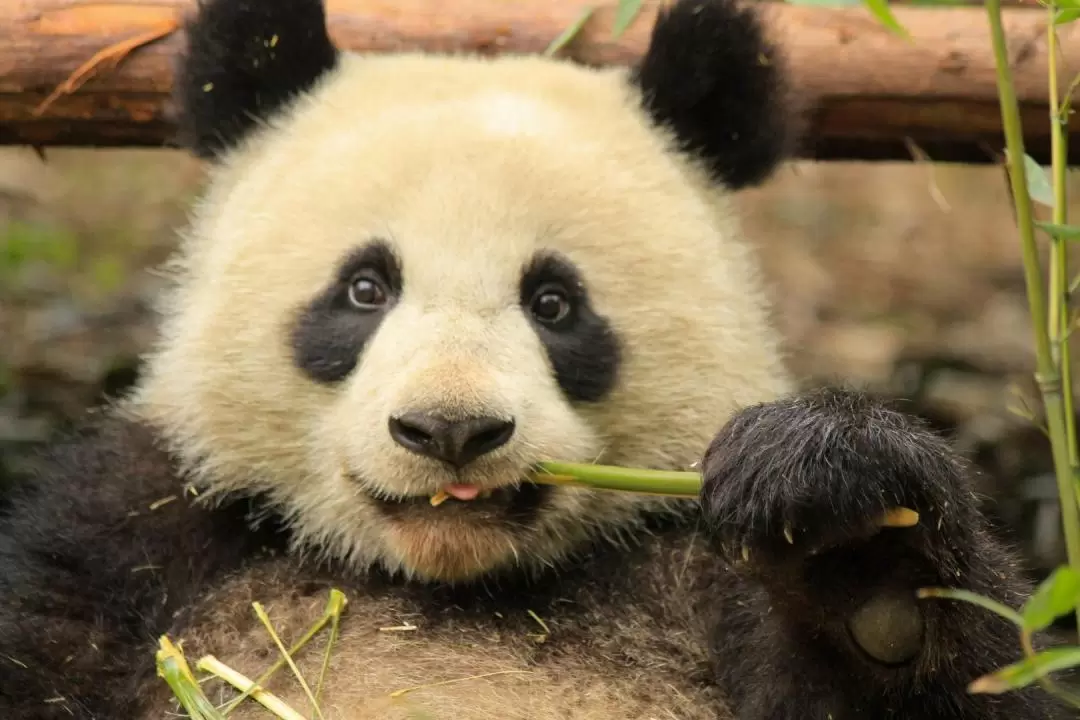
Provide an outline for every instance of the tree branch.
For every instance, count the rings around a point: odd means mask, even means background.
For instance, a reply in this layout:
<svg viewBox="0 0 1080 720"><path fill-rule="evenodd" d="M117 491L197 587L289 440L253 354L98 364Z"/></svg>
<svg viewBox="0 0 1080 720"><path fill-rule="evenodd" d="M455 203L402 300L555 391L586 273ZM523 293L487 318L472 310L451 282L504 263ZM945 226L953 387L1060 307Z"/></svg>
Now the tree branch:
<svg viewBox="0 0 1080 720"><path fill-rule="evenodd" d="M801 156L820 159L913 160L912 143L934 160L981 163L997 159L1004 143L989 32L982 8L893 7L896 15L913 36L913 43L893 35L860 7L827 8L766 2L767 19L791 60L795 85L807 106L808 121ZM194 6L194 0L8 0L0 4L0 144L120 146L168 146L174 142L169 103L173 65L181 40L179 22ZM431 52L540 53L591 3L586 0L328 0L331 34L342 47L373 54L407 49ZM1047 86L1046 12L1011 7L1003 12L1028 152L1044 163L1050 156ZM561 55L589 65L626 65L634 62L645 48L657 7L650 2L629 30L616 40L612 36L615 0L606 0ZM1060 27L1060 71L1065 78L1080 73L1080 22ZM1080 164L1080 142L1069 148L1070 164ZM1080 133L1080 115L1073 113L1068 130ZM112 55L105 50L115 46L122 52Z"/></svg>

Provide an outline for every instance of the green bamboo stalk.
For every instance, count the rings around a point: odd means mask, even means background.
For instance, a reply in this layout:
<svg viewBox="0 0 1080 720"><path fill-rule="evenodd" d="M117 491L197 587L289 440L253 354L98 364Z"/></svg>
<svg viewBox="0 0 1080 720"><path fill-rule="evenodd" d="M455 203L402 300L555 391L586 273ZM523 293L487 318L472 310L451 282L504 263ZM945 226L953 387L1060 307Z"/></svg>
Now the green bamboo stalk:
<svg viewBox="0 0 1080 720"><path fill-rule="evenodd" d="M1029 195L1025 165L1025 154L1019 110L1011 75L999 0L986 0L985 5L989 21L997 74L999 101L1006 140L1009 175L1021 242L1028 298L1035 338L1036 360L1036 377L1043 399L1046 414L1056 478L1058 483L1068 560L1070 566L1080 572L1080 514L1075 497L1069 454L1068 426L1066 422L1061 376L1053 361L1042 282L1031 200ZM1080 605L1075 613L1080 626Z"/></svg>
<svg viewBox="0 0 1080 720"><path fill-rule="evenodd" d="M1070 345L1070 328L1071 318L1069 298L1068 257L1069 242L1062 238L1054 238L1051 246L1052 276L1051 303L1056 315L1050 327L1052 339L1058 350L1058 366L1061 374L1063 403L1067 433L1070 474L1073 479L1073 495L1077 492L1076 481L1080 455L1076 433ZM1067 137L1065 131L1068 119L1068 98L1063 105L1059 100L1058 56L1058 37L1054 19L1059 9L1052 0L1047 7L1048 76L1051 131L1051 175L1053 191L1052 223L1065 226L1068 222L1067 191Z"/></svg>
<svg viewBox="0 0 1080 720"><path fill-rule="evenodd" d="M329 623L333 623L332 627L336 629L341 615L348 601L343 593L335 588L331 588L328 601L323 614L288 650L287 654L291 657L295 655ZM266 685L271 676L287 664L286 657L280 655L278 660L254 680L254 687L262 687ZM227 715L233 711L251 694L246 690L223 707L222 714ZM324 657L324 672L327 659ZM331 643L336 636L335 630ZM323 675L320 674L320 686ZM328 644L327 653L331 650Z"/></svg>
<svg viewBox="0 0 1080 720"><path fill-rule="evenodd" d="M191 720L225 720L223 716L205 695L190 669L181 649L171 642L167 636L163 635L159 639L159 648L155 654L157 674L164 679Z"/></svg>
<svg viewBox="0 0 1080 720"><path fill-rule="evenodd" d="M263 706L276 718L280 720L307 720L280 698L254 683L251 679L220 661L212 655L205 655L197 661L197 667L202 670L213 675L231 685Z"/></svg>
<svg viewBox="0 0 1080 720"><path fill-rule="evenodd" d="M680 497L697 497L702 489L702 477L696 472L650 470L600 465L554 462L546 462L538 465L537 471L531 479L539 484L566 485Z"/></svg>

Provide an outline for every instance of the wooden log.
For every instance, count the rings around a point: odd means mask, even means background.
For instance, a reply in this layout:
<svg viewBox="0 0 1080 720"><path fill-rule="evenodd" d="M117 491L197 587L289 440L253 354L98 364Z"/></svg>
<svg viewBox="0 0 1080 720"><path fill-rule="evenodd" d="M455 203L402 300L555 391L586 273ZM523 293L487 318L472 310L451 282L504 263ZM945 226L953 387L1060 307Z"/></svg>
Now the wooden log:
<svg viewBox="0 0 1080 720"><path fill-rule="evenodd" d="M892 34L860 7L830 8L766 3L767 18L791 60L795 84L808 102L808 125L800 154L806 158L868 160L913 159L912 143L934 160L980 163L998 158L1003 144L992 53L985 13L981 8L894 7L898 19L911 32L911 42ZM181 42L179 20L194 9L195 0L6 0L0 4L0 144L119 146L168 146L174 141L169 102L175 56ZM374 53L408 50L481 53L540 53L590 5L590 0L328 0L331 35L343 48ZM1003 12L1030 154L1044 163L1049 159L1045 11L1011 7ZM644 50L657 8L649 2L633 25L617 40L612 35L615 0L606 0L561 54L588 65L632 64ZM1080 72L1080 24L1060 26L1062 77L1070 79ZM134 48L121 58L112 58L64 86L95 54L124 41ZM1080 164L1080 143L1071 143L1070 160ZM1080 132L1080 113L1072 114L1070 132Z"/></svg>

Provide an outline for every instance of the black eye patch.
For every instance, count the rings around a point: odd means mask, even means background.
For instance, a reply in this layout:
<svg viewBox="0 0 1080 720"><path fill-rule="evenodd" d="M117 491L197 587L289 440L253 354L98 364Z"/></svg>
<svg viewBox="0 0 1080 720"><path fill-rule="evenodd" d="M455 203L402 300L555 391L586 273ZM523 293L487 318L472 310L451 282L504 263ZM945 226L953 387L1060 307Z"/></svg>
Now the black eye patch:
<svg viewBox="0 0 1080 720"><path fill-rule="evenodd" d="M607 320L592 309L583 280L576 267L567 259L555 253L545 252L535 256L523 270L520 286L520 302L544 346L558 383L567 397L576 401L594 402L603 399L615 384L620 360L620 348L617 336Z"/></svg>
<svg viewBox="0 0 1080 720"><path fill-rule="evenodd" d="M292 326L290 342L294 363L301 371L317 382L330 384L342 381L355 369L362 351L400 295L403 287L401 265L389 247L381 241L376 241L348 255L340 264L336 274L324 290L298 312Z"/></svg>

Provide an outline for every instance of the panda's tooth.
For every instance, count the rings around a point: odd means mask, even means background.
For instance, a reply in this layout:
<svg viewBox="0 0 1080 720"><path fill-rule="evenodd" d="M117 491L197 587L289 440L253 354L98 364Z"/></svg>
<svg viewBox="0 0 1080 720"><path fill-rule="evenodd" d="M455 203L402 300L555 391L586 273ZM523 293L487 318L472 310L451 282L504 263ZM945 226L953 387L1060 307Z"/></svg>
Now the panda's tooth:
<svg viewBox="0 0 1080 720"><path fill-rule="evenodd" d="M443 490L440 490L430 498L430 504L433 506L437 506L441 504L447 500L451 496Z"/></svg>

